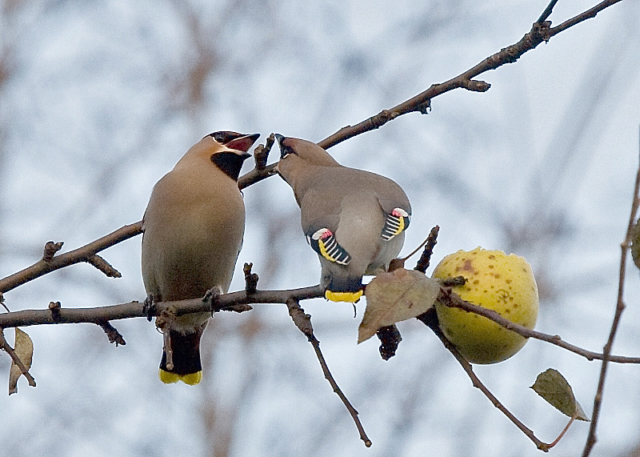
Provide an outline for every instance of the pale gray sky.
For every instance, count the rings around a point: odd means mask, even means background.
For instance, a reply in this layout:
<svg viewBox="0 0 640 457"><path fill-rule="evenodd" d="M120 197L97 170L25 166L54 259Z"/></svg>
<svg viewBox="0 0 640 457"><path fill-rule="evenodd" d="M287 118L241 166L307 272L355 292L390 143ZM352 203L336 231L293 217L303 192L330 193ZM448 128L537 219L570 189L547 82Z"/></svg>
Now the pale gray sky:
<svg viewBox="0 0 640 457"><path fill-rule="evenodd" d="M318 141L347 124L354 124L456 75L522 37L547 5L542 1L503 0L489 4L466 1L330 1L317 4L297 1L132 2L3 1L0 10L0 278L37 261L47 240L64 241L68 251L141 218L153 185L202 136L218 129L267 134L274 132ZM351 307L317 300L305 302L333 375L357 409L374 447L365 449L346 411L325 380L308 342L293 326L283 306L260 306L250 315L217 315L204 340L205 381L198 387L162 385L156 377L162 342L153 325L141 319L114 323L128 342L123 348L110 346L101 329L87 325L33 328L35 390L20 382L18 395L0 398L0 442L6 455L92 455L369 456L535 456L539 451L480 394L432 334L415 321L399 325L404 339L394 360L382 362L374 339L356 346L357 328L365 303L359 303L357 320ZM531 261L543 296L538 329L597 352L605 343L615 304L619 258L637 165L640 115L640 3L625 0L592 19L558 35L512 64L481 76L493 87L483 95L460 90L436 98L428 115L411 114L329 150L341 163L385 174L404 186L415 210L403 252L409 252L436 223L442 227L434 261L459 249L488 248L516 252ZM288 185L275 177L244 190L248 226L232 289L242 288L241 264L252 261L264 288L301 287L317 283L320 268L298 225L298 210ZM509 362L475 368L490 389L542 439L551 442L566 420L529 389L538 373L552 366L565 375L590 416L600 365L533 340ZM145 298L139 267L139 237L104 251L104 257L123 273L123 279L109 279L88 265L75 265L5 294L10 309L45 308L52 299L67 307L101 306ZM623 456L640 441L640 366L617 366L610 369L594 456ZM640 289L637 270L628 270L628 306L613 352L639 356ZM589 426L578 422L550 455L578 456ZM591 5L561 0L551 18L556 25ZM8 373L9 358L0 356L0 373Z"/></svg>

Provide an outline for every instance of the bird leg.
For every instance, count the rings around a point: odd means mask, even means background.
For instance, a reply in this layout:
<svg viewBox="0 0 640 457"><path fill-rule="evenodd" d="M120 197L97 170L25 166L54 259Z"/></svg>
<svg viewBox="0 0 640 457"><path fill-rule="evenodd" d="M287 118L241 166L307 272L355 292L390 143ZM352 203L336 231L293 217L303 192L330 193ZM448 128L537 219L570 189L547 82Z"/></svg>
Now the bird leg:
<svg viewBox="0 0 640 457"><path fill-rule="evenodd" d="M173 360L173 354L172 347L171 343L170 330L169 326L162 329L163 337L163 347L166 358L166 367L167 371L172 371L174 367Z"/></svg>
<svg viewBox="0 0 640 457"><path fill-rule="evenodd" d="M173 306L169 306L158 316L156 318L156 327L163 333L163 347L166 357L166 367L167 371L172 371L174 366L173 361L173 355L170 332L172 326L171 324L175 321L176 315L176 310Z"/></svg>

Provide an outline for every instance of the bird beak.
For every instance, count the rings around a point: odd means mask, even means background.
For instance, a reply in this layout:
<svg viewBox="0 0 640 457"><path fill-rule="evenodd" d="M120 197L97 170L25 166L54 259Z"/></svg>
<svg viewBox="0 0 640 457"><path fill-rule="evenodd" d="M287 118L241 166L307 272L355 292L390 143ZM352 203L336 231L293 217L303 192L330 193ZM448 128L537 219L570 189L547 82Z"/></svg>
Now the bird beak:
<svg viewBox="0 0 640 457"><path fill-rule="evenodd" d="M245 135L234 139L226 143L225 146L230 149L238 150L246 153L249 149L255 142L259 138L260 134L256 132L256 134ZM247 153L247 157L249 156Z"/></svg>

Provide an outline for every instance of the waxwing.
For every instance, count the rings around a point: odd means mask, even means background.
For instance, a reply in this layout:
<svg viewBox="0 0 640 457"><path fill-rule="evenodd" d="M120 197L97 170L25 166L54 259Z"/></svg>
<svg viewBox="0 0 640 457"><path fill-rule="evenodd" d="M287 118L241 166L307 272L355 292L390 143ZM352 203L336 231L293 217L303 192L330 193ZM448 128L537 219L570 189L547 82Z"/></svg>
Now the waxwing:
<svg viewBox="0 0 640 457"><path fill-rule="evenodd" d="M325 298L334 301L357 302L363 293L362 278L364 274L371 275L388 269L390 261L398 255L404 242L404 231L410 223L411 208L408 198L400 186L388 178L369 172L342 166L321 147L309 141L276 135L281 151L281 158L277 166L278 173L292 188L301 211L302 228L308 242L318 255L322 269L321 283L325 290Z"/></svg>
<svg viewBox="0 0 640 457"><path fill-rule="evenodd" d="M245 220L245 210L242 195L236 183L244 160L249 157L248 151L260 134L247 135L226 131L209 134L188 150L172 170L159 180L153 189L143 220L142 259L142 273L146 292L156 301L172 301L202 297L211 289L227 293L243 239ZM163 383L173 383L179 380L191 385L199 383L202 376L199 346L201 337L211 316L209 312L177 316L168 329L163 329L165 343L159 374Z"/></svg>

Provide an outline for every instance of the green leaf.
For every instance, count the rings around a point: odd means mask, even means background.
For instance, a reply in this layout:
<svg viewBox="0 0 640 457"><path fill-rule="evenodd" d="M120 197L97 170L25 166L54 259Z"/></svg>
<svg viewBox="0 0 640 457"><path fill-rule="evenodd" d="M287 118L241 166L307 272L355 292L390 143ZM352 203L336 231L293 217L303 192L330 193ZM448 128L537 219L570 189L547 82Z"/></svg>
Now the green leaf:
<svg viewBox="0 0 640 457"><path fill-rule="evenodd" d="M549 403L565 415L584 421L590 421L575 398L571 387L564 377L556 370L551 368L540 374L539 374L534 384L531 388Z"/></svg>

